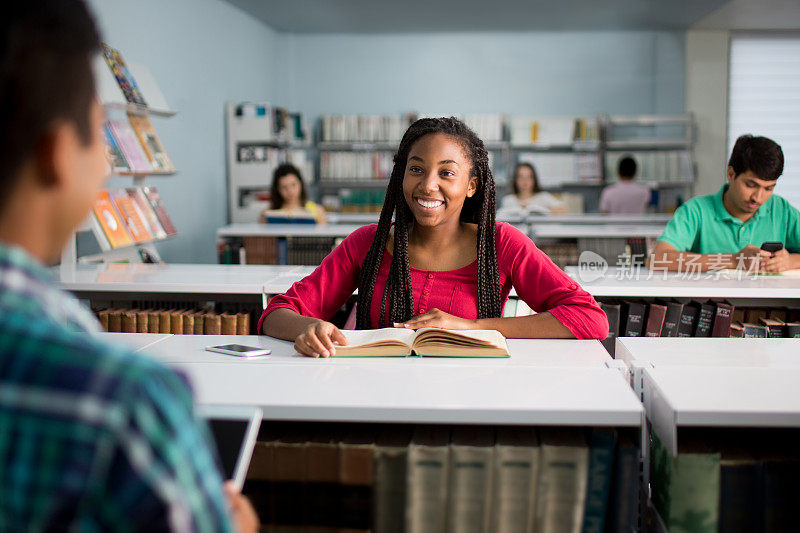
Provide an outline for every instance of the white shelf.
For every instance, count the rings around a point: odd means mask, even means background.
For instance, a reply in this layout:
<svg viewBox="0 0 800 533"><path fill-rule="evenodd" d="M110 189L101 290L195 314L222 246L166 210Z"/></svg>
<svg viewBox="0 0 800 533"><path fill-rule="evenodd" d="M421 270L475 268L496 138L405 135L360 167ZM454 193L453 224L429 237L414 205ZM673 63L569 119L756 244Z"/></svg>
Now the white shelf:
<svg viewBox="0 0 800 533"><path fill-rule="evenodd" d="M174 336L153 346L154 355L187 374L193 386L198 404L253 405L263 407L266 419L278 420L429 423L564 425L591 426L642 427L643 408L617 370L601 367L593 360L585 367L562 367L536 363L534 358L518 351L534 353L544 351L542 344L553 341L527 341L529 349L513 347L510 360L455 361L416 359L313 359L294 357L291 343L263 337ZM245 360L204 352L205 346L232 341L272 347L273 355L258 359ZM597 349L586 344L581 349Z"/></svg>
<svg viewBox="0 0 800 533"><path fill-rule="evenodd" d="M316 266L304 266L286 265L284 271L266 280L262 287L263 293L268 296L271 295L282 294L289 290L292 284L299 281L313 272Z"/></svg>
<svg viewBox="0 0 800 533"><path fill-rule="evenodd" d="M378 222L381 213L358 213L336 212L325 213L329 224L356 224L365 225Z"/></svg>
<svg viewBox="0 0 800 533"><path fill-rule="evenodd" d="M626 297L693 298L697 299L712 298L735 298L752 299L764 301L776 299L800 299L800 285L795 278L780 276L768 276L744 277L740 280L723 278L714 279L714 273L704 273L690 276L672 272L664 273L659 271L653 272L644 268L631 270L612 266L598 279L591 279L581 274L577 266L567 266L565 272L580 283L582 287L595 297Z"/></svg>
<svg viewBox="0 0 800 533"><path fill-rule="evenodd" d="M651 226L666 224L672 218L673 214L663 214L659 213L636 215L606 215L598 213L590 213L570 215L539 215L530 213L525 216L525 223L540 225L545 224L592 224L615 225L633 225L631 224Z"/></svg>
<svg viewBox="0 0 800 533"><path fill-rule="evenodd" d="M389 183L389 179L379 178L369 179L340 180L336 179L324 179L317 182L317 187L324 189L360 188L381 189L385 189Z"/></svg>
<svg viewBox="0 0 800 533"><path fill-rule="evenodd" d="M666 224L651 225L647 226L638 224L544 224L531 222L530 230L532 239L540 239L551 238L555 239L574 238L617 238L640 237L660 237L663 233Z"/></svg>
<svg viewBox="0 0 800 533"><path fill-rule="evenodd" d="M641 139L641 140L607 141L605 146L607 150L645 150L688 149L694 144L691 140L671 139L656 140L650 139Z"/></svg>
<svg viewBox="0 0 800 533"><path fill-rule="evenodd" d="M67 268L53 267L52 272L63 289L74 292L123 293L168 293L206 295L213 294L235 294L262 295L264 282L284 272L280 266L262 265L136 264L109 264L107 265L79 265Z"/></svg>
<svg viewBox="0 0 800 533"><path fill-rule="evenodd" d="M316 147L321 150L355 151L396 151L398 148L400 140L393 142L360 142L356 141L350 142L319 142Z"/></svg>
<svg viewBox="0 0 800 533"><path fill-rule="evenodd" d="M683 427L700 427L777 428L800 427L800 395L797 390L800 379L800 368L718 367L674 367L646 368L643 373L644 402L648 417L659 436L672 454L678 454L678 428Z"/></svg>
<svg viewBox="0 0 800 533"><path fill-rule="evenodd" d="M296 237L346 237L357 229L363 226L363 224L327 224L323 225L315 224L262 224L253 223L249 224L233 224L217 229L217 238L232 237L249 237L260 236L285 237L289 236Z"/></svg>

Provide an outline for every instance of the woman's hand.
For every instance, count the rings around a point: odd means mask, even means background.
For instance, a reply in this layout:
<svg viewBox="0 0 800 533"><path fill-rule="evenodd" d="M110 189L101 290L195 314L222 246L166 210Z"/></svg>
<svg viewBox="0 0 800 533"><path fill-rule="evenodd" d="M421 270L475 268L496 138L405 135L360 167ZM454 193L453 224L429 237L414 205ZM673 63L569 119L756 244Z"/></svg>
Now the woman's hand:
<svg viewBox="0 0 800 533"><path fill-rule="evenodd" d="M395 323L394 326L399 328L418 329L426 327L435 327L445 329L463 330L470 329L478 329L476 320L466 319L454 316L434 308L424 314L415 317L403 323Z"/></svg>
<svg viewBox="0 0 800 533"><path fill-rule="evenodd" d="M308 325L304 331L295 338L295 348L300 354L313 357L327 357L335 355L335 348L334 341L340 345L347 345L347 340L338 328L330 322L320 320Z"/></svg>

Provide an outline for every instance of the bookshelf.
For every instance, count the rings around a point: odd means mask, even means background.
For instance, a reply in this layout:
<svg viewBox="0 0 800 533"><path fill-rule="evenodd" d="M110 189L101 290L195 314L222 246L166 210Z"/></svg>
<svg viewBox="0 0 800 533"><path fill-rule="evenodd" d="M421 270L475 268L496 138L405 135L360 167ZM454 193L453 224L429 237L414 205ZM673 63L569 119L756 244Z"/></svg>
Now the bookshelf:
<svg viewBox="0 0 800 533"><path fill-rule="evenodd" d="M299 169L307 189L315 182L315 176L310 135L302 114L291 112L284 108L274 106L266 102L229 102L225 103L225 116L228 204L228 222L233 223L256 222L261 212L268 207L273 172L281 163L291 163Z"/></svg>
<svg viewBox="0 0 800 533"><path fill-rule="evenodd" d="M144 186L147 176L170 176L177 173L150 121L150 117L170 118L177 113L170 108L149 69L143 64L124 61L118 51L104 45L104 54L97 56L92 64L98 98L103 105L107 120L104 127L110 158L109 167L111 175L132 178L133 187L122 190L103 190L95 201L92 211L65 248L61 264L129 262L161 262L154 243L173 237L176 232L156 190ZM100 253L78 256L78 233L91 232L100 248ZM131 90L136 91L136 96L131 95Z"/></svg>
<svg viewBox="0 0 800 533"><path fill-rule="evenodd" d="M629 153L637 162L637 181L650 187L660 195L655 200L660 208L677 205L678 198L687 199L693 195L696 172L693 149L696 138L697 123L692 113L675 115L605 115L604 120L604 161L606 182L611 183L617 181L616 169L620 158Z"/></svg>
<svg viewBox="0 0 800 533"><path fill-rule="evenodd" d="M595 210L599 188L616 181L616 166L620 157L629 153L637 160L639 181L657 190L657 208L664 209L674 206L679 198L690 198L696 178L693 151L696 123L692 114L674 115L645 115L539 116L488 114L460 117L482 137L488 150L500 197L510 187L509 177L515 165L527 161L536 167L542 189L568 192L583 197L586 210ZM382 136L380 126L387 116L323 115L317 147L320 153L320 179L316 183L329 211L357 211L378 210L380 202L375 190L385 188L391 164L378 165L371 158L389 160L397 148L400 137L390 140ZM395 116L396 121L404 120L404 116ZM336 194L343 189L345 195Z"/></svg>

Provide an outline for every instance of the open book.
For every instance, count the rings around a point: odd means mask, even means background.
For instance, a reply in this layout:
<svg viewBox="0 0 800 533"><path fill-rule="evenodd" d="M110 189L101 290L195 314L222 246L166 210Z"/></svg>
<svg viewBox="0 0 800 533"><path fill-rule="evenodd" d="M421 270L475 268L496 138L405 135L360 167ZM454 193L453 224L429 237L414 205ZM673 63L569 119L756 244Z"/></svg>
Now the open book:
<svg viewBox="0 0 800 533"><path fill-rule="evenodd" d="M419 356L446 357L509 357L506 340L497 330L452 330L436 328L423 328L416 330L397 328L384 328L371 330L341 330L348 342L348 346L337 346L335 356L392 356L401 357L414 355Z"/></svg>

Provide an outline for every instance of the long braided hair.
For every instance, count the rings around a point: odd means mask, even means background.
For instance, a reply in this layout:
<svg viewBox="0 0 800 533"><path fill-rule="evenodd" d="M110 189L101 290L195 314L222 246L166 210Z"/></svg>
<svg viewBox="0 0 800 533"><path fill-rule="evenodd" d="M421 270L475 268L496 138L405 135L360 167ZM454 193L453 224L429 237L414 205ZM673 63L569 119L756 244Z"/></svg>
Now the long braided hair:
<svg viewBox="0 0 800 533"><path fill-rule="evenodd" d="M501 317L502 297L499 281L499 271L495 243L496 191L486 149L479 137L460 120L451 118L424 118L413 123L404 134L393 160L394 164L380 216L377 231L360 271L356 329L367 329L371 327L371 306L380 265L388 240L393 215L395 222L393 253L387 280L381 299L379 327L385 327L387 300L389 304L389 322L402 322L414 317L408 246L410 226L414 217L403 195L403 181L408 157L412 145L423 136L438 133L449 135L459 142L472 163L472 175L478 178L477 188L474 195L465 199L460 216L461 222L477 223L478 301L478 318Z"/></svg>

